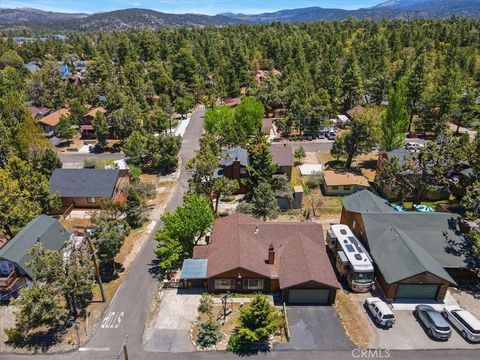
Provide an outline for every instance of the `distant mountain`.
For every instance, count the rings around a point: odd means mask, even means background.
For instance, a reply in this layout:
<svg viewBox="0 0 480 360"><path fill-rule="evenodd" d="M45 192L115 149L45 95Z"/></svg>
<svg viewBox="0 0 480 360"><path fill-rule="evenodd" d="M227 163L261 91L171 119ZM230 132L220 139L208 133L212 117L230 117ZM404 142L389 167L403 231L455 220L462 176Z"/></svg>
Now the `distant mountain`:
<svg viewBox="0 0 480 360"><path fill-rule="evenodd" d="M79 13L64 13L50 12L37 9L27 8L8 9L0 8L0 28L22 26L30 27L28 26L33 23L36 27L50 27L52 23L63 22L67 22L73 20L84 18L89 16L89 14Z"/></svg>
<svg viewBox="0 0 480 360"><path fill-rule="evenodd" d="M282 22L287 23L341 20L351 17L359 19L392 19L397 18L406 19L435 17L436 18L443 18L454 15L480 18L480 0L387 0L373 7L355 10L331 9L316 7L282 10L275 12L249 15L245 14L225 13L212 16L195 14L169 14L146 9L129 9L91 14L69 14L50 12L34 9L0 9L0 29L18 29L25 28L35 30L72 30L89 31L102 30L106 31L128 29L156 29L166 27L189 27L224 26L242 23L251 24L265 24L273 22Z"/></svg>
<svg viewBox="0 0 480 360"><path fill-rule="evenodd" d="M153 10L134 8L93 14L73 14L49 12L33 9L0 9L0 28L28 28L34 30L81 30L85 31L102 30L108 31L113 30L138 29L156 29L166 27L187 27L220 26L235 24L242 21L220 15L210 16L206 15L190 14L173 14L158 12Z"/></svg>
<svg viewBox="0 0 480 360"><path fill-rule="evenodd" d="M446 15L467 13L472 12L478 14L480 11L480 0L388 0L373 7L374 9L385 8L400 10L425 11L434 14L441 14Z"/></svg>

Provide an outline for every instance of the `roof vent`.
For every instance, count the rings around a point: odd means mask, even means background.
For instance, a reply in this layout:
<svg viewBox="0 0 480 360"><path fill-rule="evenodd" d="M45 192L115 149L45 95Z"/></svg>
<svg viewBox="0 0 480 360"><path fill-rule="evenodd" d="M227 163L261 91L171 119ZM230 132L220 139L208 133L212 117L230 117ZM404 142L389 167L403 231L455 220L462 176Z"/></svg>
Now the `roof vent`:
<svg viewBox="0 0 480 360"><path fill-rule="evenodd" d="M356 254L354 255L355 259L360 260L362 260L362 256L360 254Z"/></svg>
<svg viewBox="0 0 480 360"><path fill-rule="evenodd" d="M257 225L256 224L255 230L255 234L258 234L259 230L259 226Z"/></svg>

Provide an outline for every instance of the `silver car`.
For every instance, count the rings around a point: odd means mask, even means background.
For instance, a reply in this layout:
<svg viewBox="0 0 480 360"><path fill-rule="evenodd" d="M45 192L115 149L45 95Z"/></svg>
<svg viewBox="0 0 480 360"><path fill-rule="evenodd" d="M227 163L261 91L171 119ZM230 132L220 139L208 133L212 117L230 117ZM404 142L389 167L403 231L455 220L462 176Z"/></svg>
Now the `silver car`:
<svg viewBox="0 0 480 360"><path fill-rule="evenodd" d="M450 338L452 331L448 323L444 317L432 307L428 305L417 305L415 308L414 314L423 324L426 328L429 336L436 339L441 340L447 340Z"/></svg>
<svg viewBox="0 0 480 360"><path fill-rule="evenodd" d="M462 309L457 306L450 306L445 307L442 313L443 316L450 321L450 322L461 334L463 338L472 342L479 343L480 341L480 320L479 320L469 312Z"/></svg>

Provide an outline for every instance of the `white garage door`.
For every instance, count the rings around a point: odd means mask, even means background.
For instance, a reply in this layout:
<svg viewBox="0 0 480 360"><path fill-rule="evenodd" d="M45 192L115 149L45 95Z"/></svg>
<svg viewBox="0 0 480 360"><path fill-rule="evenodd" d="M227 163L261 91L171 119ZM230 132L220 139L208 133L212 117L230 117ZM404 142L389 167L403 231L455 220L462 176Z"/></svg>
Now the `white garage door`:
<svg viewBox="0 0 480 360"><path fill-rule="evenodd" d="M395 299L424 299L435 300L439 289L439 285L433 284L400 284L397 289Z"/></svg>
<svg viewBox="0 0 480 360"><path fill-rule="evenodd" d="M330 290L328 289L289 289L289 297L288 302L292 304L329 304L329 300Z"/></svg>

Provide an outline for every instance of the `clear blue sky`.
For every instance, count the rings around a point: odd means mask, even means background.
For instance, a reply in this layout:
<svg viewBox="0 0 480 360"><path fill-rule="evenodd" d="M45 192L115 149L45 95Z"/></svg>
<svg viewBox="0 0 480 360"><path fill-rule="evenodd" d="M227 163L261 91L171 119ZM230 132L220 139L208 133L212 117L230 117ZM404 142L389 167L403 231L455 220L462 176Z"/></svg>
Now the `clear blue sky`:
<svg viewBox="0 0 480 360"><path fill-rule="evenodd" d="M195 0L24 0L0 0L0 6L4 8L27 7L37 8L43 10L65 12L80 12L91 13L136 7L141 8L153 9L159 11L174 13L188 13L215 14L228 11L236 12L249 13L248 14L286 9L316 6L328 8L333 8L354 9L372 6L384 1L382 0L316 0L318 1L304 0L289 1L283 0Z"/></svg>

